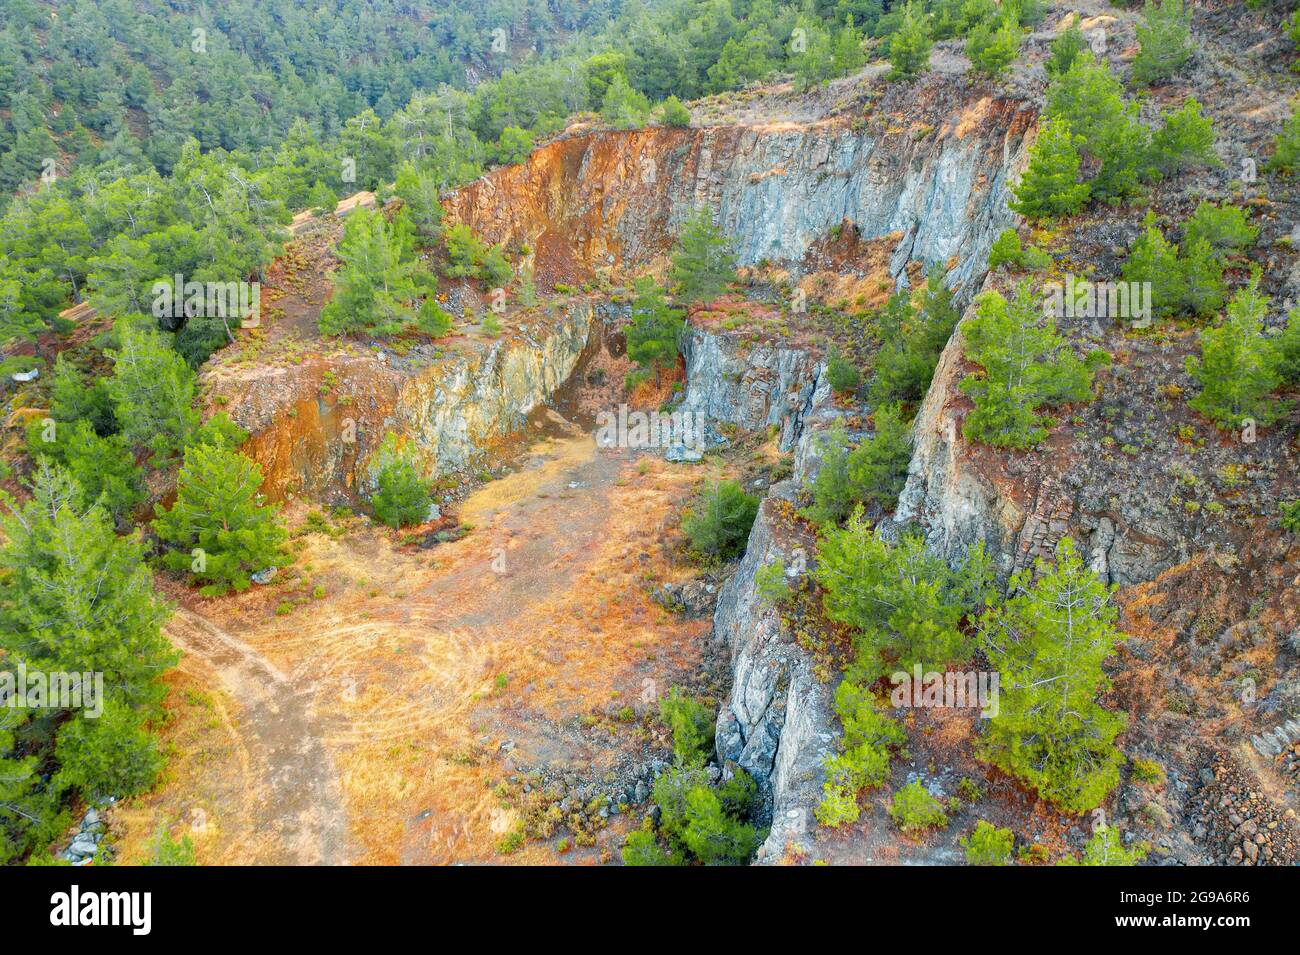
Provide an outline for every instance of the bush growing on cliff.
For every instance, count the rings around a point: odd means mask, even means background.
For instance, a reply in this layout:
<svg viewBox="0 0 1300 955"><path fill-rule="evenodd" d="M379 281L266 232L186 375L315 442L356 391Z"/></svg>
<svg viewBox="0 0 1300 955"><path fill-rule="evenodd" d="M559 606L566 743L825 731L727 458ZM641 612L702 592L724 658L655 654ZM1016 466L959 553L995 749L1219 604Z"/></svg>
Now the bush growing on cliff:
<svg viewBox="0 0 1300 955"><path fill-rule="evenodd" d="M1082 812L1096 807L1118 783L1123 756L1114 743L1126 720L1124 714L1106 709L1097 701L1111 686L1103 668L1123 636L1115 627L1117 612L1111 600L1112 591L1082 560L1068 536L1059 542L1055 563L1039 560L1034 571L1014 575L1009 591L1016 595L984 614L979 623L982 643L993 669L1002 675L999 706L979 744L980 757L1036 789L1044 797L1068 812Z"/></svg>
<svg viewBox="0 0 1300 955"><path fill-rule="evenodd" d="M1167 176L1202 166L1216 166L1221 165L1213 150L1215 136L1210 118L1202 113L1199 102L1194 98L1189 98L1181 108L1165 115L1163 127L1153 134L1151 146L1151 160L1155 168L1162 174Z"/></svg>
<svg viewBox="0 0 1300 955"><path fill-rule="evenodd" d="M1134 866L1141 862L1149 851L1146 843L1137 843L1130 849L1125 849L1122 837L1118 829L1112 826L1099 826L1085 845L1082 858L1065 857L1058 864L1064 866Z"/></svg>
<svg viewBox="0 0 1300 955"><path fill-rule="evenodd" d="M1292 501L1279 503L1280 522L1283 530L1296 534L1300 534L1300 499Z"/></svg>
<svg viewBox="0 0 1300 955"><path fill-rule="evenodd" d="M1081 30L1079 14L1074 13L1069 26L1054 39L1050 45L1050 54L1044 65L1049 77L1065 74L1075 62L1088 48L1088 43Z"/></svg>
<svg viewBox="0 0 1300 955"><path fill-rule="evenodd" d="M1257 277L1248 287L1238 290L1228 305L1227 316L1222 325L1200 332L1200 358L1189 356L1186 365L1187 372L1201 387L1201 393L1189 401L1191 407L1211 420L1221 429L1238 429L1247 418L1262 424L1272 423L1280 413L1279 404L1266 397L1281 384L1282 378L1279 368L1279 351L1276 343L1263 337L1263 322L1267 313L1268 299L1257 291Z"/></svg>
<svg viewBox="0 0 1300 955"><path fill-rule="evenodd" d="M811 485L812 502L802 513L815 523L838 524L851 513L856 504L874 503L885 509L892 508L903 488L910 459L910 431L897 405L883 405L874 414L875 433L850 450L842 423L837 421L821 443L822 463Z"/></svg>
<svg viewBox="0 0 1300 955"><path fill-rule="evenodd" d="M681 765L696 765L705 762L713 748L716 713L688 696L678 687L673 687L668 694L660 703L660 719L673 733L675 759Z"/></svg>
<svg viewBox="0 0 1300 955"><path fill-rule="evenodd" d="M682 527L689 540L692 553L705 560L726 560L743 553L759 506L758 497L745 493L737 482L725 480L707 485L695 498L683 516Z"/></svg>
<svg viewBox="0 0 1300 955"><path fill-rule="evenodd" d="M1158 4L1147 0L1143 13L1144 23L1138 25L1136 30L1140 48L1132 63L1132 74L1135 81L1146 86L1169 80L1193 55L1190 40L1190 14L1184 10L1183 0L1161 0Z"/></svg>
<svg viewBox="0 0 1300 955"><path fill-rule="evenodd" d="M1087 205L1092 188L1080 180L1081 159L1078 148L1079 137L1074 136L1067 122L1049 120L1044 123L1030 152L1029 166L1014 189L1015 199L1010 205L1012 209L1031 219L1038 219L1074 214Z"/></svg>
<svg viewBox="0 0 1300 955"><path fill-rule="evenodd" d="M676 368L681 340L685 327L682 310L672 308L667 301L663 288L647 277L636 281L636 295L632 307L632 320L626 331L627 356L638 365L640 374L647 375L653 370L656 387L661 384L661 371Z"/></svg>
<svg viewBox="0 0 1300 955"><path fill-rule="evenodd" d="M1005 71L1015 60L1019 54L1022 32L1014 12L1003 16L999 22L985 21L976 25L968 35L965 50L975 72L990 77L996 77Z"/></svg>
<svg viewBox="0 0 1300 955"><path fill-rule="evenodd" d="M860 813L858 798L862 791L877 788L888 780L891 762L891 752L901 748L907 740L902 727L881 712L879 705L868 689L853 680L851 675L841 682L835 693L835 709L843 728L839 752L826 760L822 802L814 812L820 824L833 828L856 821Z"/></svg>
<svg viewBox="0 0 1300 955"><path fill-rule="evenodd" d="M731 778L715 788L710 786L708 774L702 766L679 765L659 777L654 784L654 800L660 811L660 821L657 833L651 823L629 836L622 849L623 861L629 865L679 865L689 859L708 865L744 865L762 840L762 834L745 822L757 794L756 784L743 769L736 769Z"/></svg>
<svg viewBox="0 0 1300 955"><path fill-rule="evenodd" d="M426 245L440 236L443 211L440 201L440 187L432 171L418 167L408 161L399 168L394 187L395 194L402 200L411 220Z"/></svg>
<svg viewBox="0 0 1300 955"><path fill-rule="evenodd" d="M691 115L689 111L676 96L670 96L660 105L660 114L662 122L667 126L683 128L689 127L691 120Z"/></svg>
<svg viewBox="0 0 1300 955"><path fill-rule="evenodd" d="M1091 399L1093 367L1107 359L1103 352L1090 354L1087 361L1080 361L1056 330L1052 319L1044 316L1028 282L1021 282L1011 303L996 291L985 292L976 303L976 314L963 329L967 359L982 366L983 372L963 379L959 388L974 400L975 408L967 415L962 432L968 439L992 445L1023 449L1036 445L1045 437L1053 420L1038 413L1038 408Z"/></svg>
<svg viewBox="0 0 1300 955"><path fill-rule="evenodd" d="M862 377L861 371L850 359L846 358L841 350L836 346L832 345L828 356L827 373L827 379L834 393L843 396L853 395L861 385Z"/></svg>
<svg viewBox="0 0 1300 955"><path fill-rule="evenodd" d="M692 213L680 233L672 255L669 275L683 301L688 303L715 298L725 290L728 284L736 280L735 255L729 240L713 222L709 209L701 206Z"/></svg>
<svg viewBox="0 0 1300 955"><path fill-rule="evenodd" d="M823 590L823 607L828 619L852 628L854 655L849 677L869 684L891 669L907 671L917 664L928 669L942 669L946 664L968 660L976 647L967 625L969 615L981 609L991 596L991 565L982 545L973 548L964 562L954 567L929 551L920 535L906 534L893 546L882 540L864 519L860 508L844 528L825 528L818 545L818 564L812 575Z"/></svg>
<svg viewBox="0 0 1300 955"><path fill-rule="evenodd" d="M379 520L391 527L395 528L423 522L428 514L433 483L423 476L412 448L400 444L395 434L388 433L378 453L375 466L376 488L369 502Z"/></svg>
<svg viewBox="0 0 1300 955"><path fill-rule="evenodd" d="M961 843L965 850L967 864L977 866L1001 866L1010 863L1014 842L1014 833L1009 829L997 827L984 820L979 820L974 830L967 836L962 838Z"/></svg>
<svg viewBox="0 0 1300 955"><path fill-rule="evenodd" d="M1300 100L1293 104L1293 112L1275 141L1273 154L1266 165L1266 169L1286 175L1294 174L1300 165Z"/></svg>
<svg viewBox="0 0 1300 955"><path fill-rule="evenodd" d="M334 289L330 300L322 310L319 321L320 332L325 335L358 333L382 336L396 334L414 320L413 304L417 297L416 274L420 267L410 246L410 234L386 222L382 212L358 208L349 215L336 253L343 265L333 276Z"/></svg>
<svg viewBox="0 0 1300 955"><path fill-rule="evenodd" d="M888 76L890 80L912 80L928 67L930 51L933 44L928 18L922 6L910 0L903 9L900 25L889 41L889 59L891 66Z"/></svg>
<svg viewBox="0 0 1300 955"><path fill-rule="evenodd" d="M900 829L908 833L917 832L925 829L945 827L949 821L941 805L925 788L918 779L898 790L891 802L888 812Z"/></svg>
<svg viewBox="0 0 1300 955"><path fill-rule="evenodd" d="M265 504L260 493L263 479L259 465L243 455L214 445L193 445L187 449L177 479L176 501L169 510L162 510L152 524L159 538L173 547L161 557L162 564L175 572L188 573L193 581L205 583L199 592L209 597L249 588L251 574L273 566L285 566L290 558L282 546L287 534L278 517L278 506Z"/></svg>
<svg viewBox="0 0 1300 955"><path fill-rule="evenodd" d="M1150 176L1150 133L1140 122L1138 104L1125 100L1123 87L1107 66L1086 54L1079 57L1068 71L1054 79L1048 88L1048 115L1052 121L1064 123L1075 140L1078 151L1098 169L1088 183L1091 198L1113 202L1137 194Z"/></svg>
<svg viewBox="0 0 1300 955"><path fill-rule="evenodd" d="M875 359L871 389L871 400L877 404L900 401L917 401L923 397L928 389L940 356L960 318L960 312L954 303L952 291L948 288L944 271L936 267L931 269L921 293L919 307L913 308L905 293L898 293L890 299L881 315L880 328L882 343Z"/></svg>

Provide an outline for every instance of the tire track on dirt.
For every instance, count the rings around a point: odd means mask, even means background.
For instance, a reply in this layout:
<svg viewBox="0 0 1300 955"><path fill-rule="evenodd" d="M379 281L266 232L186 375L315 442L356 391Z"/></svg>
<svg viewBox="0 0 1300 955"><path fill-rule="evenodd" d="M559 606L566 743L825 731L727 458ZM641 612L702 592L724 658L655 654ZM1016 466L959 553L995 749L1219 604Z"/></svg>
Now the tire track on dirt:
<svg viewBox="0 0 1300 955"><path fill-rule="evenodd" d="M253 649L195 612L178 606L165 631L179 648L204 660L239 707L239 728L254 759L262 768L260 775L266 789L253 807L256 828L290 851L289 864L328 865L348 863L351 853L348 821L335 766L322 740L321 728L312 717L306 692Z"/></svg>

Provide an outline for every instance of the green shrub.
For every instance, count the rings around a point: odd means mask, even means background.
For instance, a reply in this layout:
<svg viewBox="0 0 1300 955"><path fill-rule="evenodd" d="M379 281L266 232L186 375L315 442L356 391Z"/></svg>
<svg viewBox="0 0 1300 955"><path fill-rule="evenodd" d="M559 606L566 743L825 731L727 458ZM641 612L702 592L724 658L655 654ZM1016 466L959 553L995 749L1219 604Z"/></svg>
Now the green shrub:
<svg viewBox="0 0 1300 955"><path fill-rule="evenodd" d="M1261 424L1268 424L1277 419L1281 409L1276 402L1267 397L1282 381L1278 351L1274 343L1263 336L1263 322L1267 313L1268 299L1257 292L1257 279L1253 279L1249 286L1238 290L1229 304L1224 324L1200 333L1200 358L1188 356L1186 366L1188 374L1201 385L1201 392L1189 401L1190 406L1225 430L1237 428L1248 418Z"/></svg>
<svg viewBox="0 0 1300 955"><path fill-rule="evenodd" d="M195 852L191 839L187 834L178 840L172 839L164 827L160 827L156 833L152 855L146 866L196 866Z"/></svg>
<svg viewBox="0 0 1300 955"><path fill-rule="evenodd" d="M850 450L842 423L837 421L820 443L821 465L810 487L813 501L802 513L812 522L837 524L849 515L856 504L874 502L887 509L893 507L904 486L911 452L909 427L902 420L898 405L887 405L877 409L874 417L876 433Z"/></svg>
<svg viewBox="0 0 1300 955"><path fill-rule="evenodd" d="M1021 282L1011 303L992 290L977 298L975 316L963 327L967 359L983 367L983 371L961 381L960 389L973 399L975 407L966 418L962 432L968 439L994 445L1025 449L1045 439L1052 420L1038 413L1038 408L1091 399L1093 366L1106 358L1098 353L1081 362L1064 339L1056 333L1054 320L1045 316L1027 281Z"/></svg>
<svg viewBox="0 0 1300 955"><path fill-rule="evenodd" d="M1203 241L1217 254L1228 254L1241 251L1254 244L1259 229L1248 222L1245 211L1239 207L1231 205L1216 206L1207 202L1201 202L1185 225L1184 244L1191 245Z"/></svg>
<svg viewBox="0 0 1300 955"><path fill-rule="evenodd" d="M955 304L943 270L936 267L931 270L921 291L918 306L914 308L906 293L897 293L890 298L878 321L882 343L875 359L871 395L872 402L879 406L890 402L920 400L928 389L940 356L960 318L960 311Z"/></svg>
<svg viewBox="0 0 1300 955"><path fill-rule="evenodd" d="M1281 502L1279 506L1281 522L1283 529L1294 534L1300 534L1300 499L1289 502Z"/></svg>
<svg viewBox="0 0 1300 955"><path fill-rule="evenodd" d="M759 504L758 497L745 493L736 481L725 480L709 484L694 500L683 516L682 527L690 542L691 550L699 557L706 560L725 560L743 553Z"/></svg>
<svg viewBox="0 0 1300 955"><path fill-rule="evenodd" d="M1144 22L1136 27L1140 48L1132 63L1132 75L1136 82L1146 85L1165 81L1173 77L1192 55L1190 36L1190 14L1184 10L1183 0L1160 0L1159 5L1148 0L1143 9Z"/></svg>
<svg viewBox="0 0 1300 955"><path fill-rule="evenodd" d="M996 827L984 820L979 820L975 828L967 837L963 837L961 843L965 849L967 863L971 865L984 866L1001 866L1009 863L1012 855L1015 834L1009 829Z"/></svg>
<svg viewBox="0 0 1300 955"><path fill-rule="evenodd" d="M891 65L888 80L911 80L928 67L930 51L933 43L926 14L922 5L909 1L903 8L899 27L889 40L888 56Z"/></svg>
<svg viewBox="0 0 1300 955"><path fill-rule="evenodd" d="M826 778L823 784L823 800L814 812L820 824L833 828L855 821L859 815L858 796L862 791L877 788L888 780L891 762L891 750L901 747L907 740L901 726L882 713L869 690L847 678L836 689L835 708L843 727L840 752L827 758L824 767Z"/></svg>
<svg viewBox="0 0 1300 955"><path fill-rule="evenodd" d="M1119 782L1119 767L1124 758L1113 742L1126 723L1125 714L1106 709L1098 701L1112 686L1104 669L1122 635L1115 627L1117 612L1111 599L1112 591L1084 562L1067 536L1060 541L1054 566L1040 559L1033 570L1014 575L1009 590L1014 596L982 615L979 627L991 668L1002 675L999 708L978 742L980 757L1037 789L1040 795L1067 811L1081 812L1097 807Z"/></svg>
<svg viewBox="0 0 1300 955"><path fill-rule="evenodd" d="M783 561L778 559L773 562L765 565L756 571L755 580L757 593L765 602L774 606L779 606L790 600L793 592L786 578L786 571Z"/></svg>
<svg viewBox="0 0 1300 955"><path fill-rule="evenodd" d="M948 819L941 804L932 796L919 781L914 781L900 789L895 795L888 810L889 814L901 830L911 833L931 828L940 828L947 825Z"/></svg>
<svg viewBox="0 0 1300 955"><path fill-rule="evenodd" d="M852 395L857 391L861 384L862 377L861 372L856 365L846 358L838 348L833 346L830 351L827 368L827 379L836 395Z"/></svg>
<svg viewBox="0 0 1300 955"><path fill-rule="evenodd" d="M1023 254L1022 245L1018 232L1013 228L1008 228L1001 233L991 246L988 259L988 265L989 269L995 269L1004 264L1008 264L1014 267L1020 266Z"/></svg>
<svg viewBox="0 0 1300 955"><path fill-rule="evenodd" d="M974 26L968 35L965 50L975 72L990 77L996 77L1005 71L1015 60L1019 54L1022 31L1014 13L1002 17L1001 22L984 21Z"/></svg>
<svg viewBox="0 0 1300 955"><path fill-rule="evenodd" d="M661 118L664 124L671 127L689 127L691 120L691 116L689 111L676 96L669 96L661 105Z"/></svg>
<svg viewBox="0 0 1300 955"><path fill-rule="evenodd" d="M673 734L675 756L680 764L701 764L706 760L713 747L716 713L687 696L677 687L673 687L670 692L660 703L660 718Z"/></svg>
<svg viewBox="0 0 1300 955"><path fill-rule="evenodd" d="M1086 844L1082 858L1067 857L1057 864L1064 866L1134 866L1143 860L1148 852L1146 844L1137 844L1131 849L1125 849L1118 829L1108 826L1099 826Z"/></svg>
<svg viewBox="0 0 1300 955"><path fill-rule="evenodd" d="M1131 765L1133 779L1141 783L1152 785L1161 785L1165 780L1166 776L1162 767L1158 762L1148 759L1134 759Z"/></svg>
<svg viewBox="0 0 1300 955"><path fill-rule="evenodd" d="M375 490L369 500L378 520L394 528L422 523L428 514L433 482L422 475L413 449L408 445L402 445L395 434L388 433L378 452L374 466Z"/></svg>
<svg viewBox="0 0 1300 955"><path fill-rule="evenodd" d="M1066 73L1078 58L1088 50L1088 44L1080 28L1079 21L1079 14L1075 13L1072 17L1069 26L1056 37L1050 45L1050 54L1044 65L1049 77L1052 77Z"/></svg>
<svg viewBox="0 0 1300 955"><path fill-rule="evenodd" d="M265 503L260 492L263 479L259 465L243 455L218 446L196 445L187 448L177 480L176 500L170 510L161 510L153 525L159 538L173 547L161 557L163 565L174 571L188 574L203 585L199 591L206 596L217 596L230 590L243 591L251 585L250 574L272 567L285 567L291 558L282 545L288 533L279 519L278 506Z"/></svg>
<svg viewBox="0 0 1300 955"><path fill-rule="evenodd" d="M1082 140L1074 135L1068 122L1048 119L1040 128L1037 139L1031 148L1029 165L1013 191L1016 199L1010 204L1013 210L1031 219L1041 219L1074 214L1087 205L1091 192L1090 184L1080 181L1081 158L1078 146Z"/></svg>
<svg viewBox="0 0 1300 955"><path fill-rule="evenodd" d="M1275 141L1274 151L1266 165L1266 169L1288 175L1294 174L1300 164L1300 105L1293 109L1293 114L1286 122L1283 129Z"/></svg>
<svg viewBox="0 0 1300 955"><path fill-rule="evenodd" d="M1161 173L1167 176L1201 166L1216 166L1221 164L1213 151L1214 133L1211 120L1202 114L1200 105L1195 98L1189 98L1180 109L1165 115L1163 127L1153 134L1151 145L1151 163Z"/></svg>

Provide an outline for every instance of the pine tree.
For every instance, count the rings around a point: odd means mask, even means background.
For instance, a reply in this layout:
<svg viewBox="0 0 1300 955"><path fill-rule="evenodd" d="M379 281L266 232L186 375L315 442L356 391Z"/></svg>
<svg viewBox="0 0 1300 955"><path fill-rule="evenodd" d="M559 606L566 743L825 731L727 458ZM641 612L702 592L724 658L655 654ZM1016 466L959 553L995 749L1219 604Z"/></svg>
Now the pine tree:
<svg viewBox="0 0 1300 955"><path fill-rule="evenodd" d="M1258 278L1254 278L1248 287L1238 290L1229 304L1223 325L1203 331L1200 336L1201 356L1187 358L1187 371L1203 390L1188 404L1223 429L1239 428L1246 418L1262 424L1269 424L1278 417L1280 410L1276 402L1266 398L1282 381L1279 351L1275 344L1264 337L1262 331L1269 300L1257 291Z"/></svg>
<svg viewBox="0 0 1300 955"><path fill-rule="evenodd" d="M716 298L725 290L728 284L736 280L735 254L728 239L714 223L708 209L701 206L693 212L682 229L672 255L669 278L677 287L680 298L687 303Z"/></svg>
<svg viewBox="0 0 1300 955"><path fill-rule="evenodd" d="M928 67L930 51L933 44L927 15L921 6L910 0L903 9L902 17L898 30L890 37L889 50L890 69L888 80L912 80Z"/></svg>
<svg viewBox="0 0 1300 955"><path fill-rule="evenodd" d="M867 524L859 507L844 528L825 527L818 545L818 560L813 576L823 591L823 609L829 619L853 629L855 661L850 671L853 680L867 686L892 668L906 670L918 663L929 670L969 659L976 647L963 625L967 615L982 606L990 594L991 566L982 546L974 548L963 563L954 568L929 550L919 535L904 535L895 546L887 543Z"/></svg>
<svg viewBox="0 0 1300 955"><path fill-rule="evenodd" d="M1089 53L1080 56L1067 72L1054 78L1048 89L1048 114L1051 119L1068 124L1081 154L1099 166L1094 177L1088 181L1092 200L1116 200L1137 194L1150 174L1150 133L1140 121L1137 104L1125 100L1123 86L1106 65L1095 62Z"/></svg>
<svg viewBox="0 0 1300 955"><path fill-rule="evenodd" d="M679 351L679 343L685 327L682 310L670 307L662 288L648 278L637 281L635 287L637 294L632 306L632 320L626 331L627 356L637 364L643 373L654 372L656 387L660 384L662 370L676 368Z"/></svg>
<svg viewBox="0 0 1300 955"><path fill-rule="evenodd" d="M64 468L75 481L82 494L76 503L84 509L98 501L112 517L117 517L127 513L145 497L140 472L126 440L119 435L104 437L97 435L89 422L83 419L70 423L55 423L52 429L43 421L35 421L29 426L28 439L29 451L35 456L45 455Z"/></svg>
<svg viewBox="0 0 1300 955"><path fill-rule="evenodd" d="M412 448L400 444L395 434L389 433L378 451L374 467L375 489L370 501L377 517L384 523L394 528L423 522L428 514L431 501L432 482L422 475Z"/></svg>
<svg viewBox="0 0 1300 955"><path fill-rule="evenodd" d="M1081 159L1077 146L1078 138L1073 135L1068 124L1062 121L1048 120L1040 128L1037 139L1031 149L1029 165L1014 191L1016 198L1011 204L1012 209L1031 219L1040 219L1076 213L1088 203L1091 190L1088 184L1079 181Z"/></svg>
<svg viewBox="0 0 1300 955"><path fill-rule="evenodd" d="M633 129L644 125L650 110L650 103L644 94L630 86L625 76L620 73L615 76L607 89L601 105L601 117L616 129Z"/></svg>
<svg viewBox="0 0 1300 955"><path fill-rule="evenodd" d="M1123 268L1123 276L1128 282L1150 283L1152 310L1155 315L1173 315L1185 299L1183 272L1178 260L1176 247L1167 241L1156 223L1153 215L1147 214L1144 233L1136 241Z"/></svg>
<svg viewBox="0 0 1300 955"><path fill-rule="evenodd" d="M1137 37L1141 48L1132 63L1132 74L1135 81L1145 85L1150 85L1168 80L1190 59L1192 52L1190 40L1190 14L1184 10L1183 0L1160 0L1159 4L1147 0L1143 12L1144 23L1137 25Z"/></svg>
<svg viewBox="0 0 1300 955"><path fill-rule="evenodd" d="M1087 363L1080 361L1057 331L1051 317L1044 318L1028 282L1021 282L1011 303L994 291L982 294L976 304L976 315L963 328L967 359L983 367L983 373L963 379L960 389L974 400L975 407L967 416L963 430L966 438L989 444L1024 449L1038 444L1046 435L1052 421L1036 413L1041 406L1089 400L1091 393L1093 355Z"/></svg>
<svg viewBox="0 0 1300 955"><path fill-rule="evenodd" d="M31 500L21 508L6 500L9 513L0 518L4 543L0 548L0 568L6 573L6 585L0 593L0 647L6 658L51 671L104 673L104 691L133 705L154 704L160 695L155 679L176 661L176 655L159 628L169 612L154 591L152 578L142 560L143 545L138 536L118 537L106 512L98 505L84 506L84 491L59 467L41 461L34 476Z"/></svg>
<svg viewBox="0 0 1300 955"><path fill-rule="evenodd" d="M1050 55L1044 64L1049 78L1066 73L1074 63L1088 48L1088 44L1080 28L1078 13L1071 17L1068 27L1059 33L1050 46Z"/></svg>
<svg viewBox="0 0 1300 955"><path fill-rule="evenodd" d="M720 481L707 485L695 498L682 517L682 528L690 542L692 552L707 561L726 560L743 552L758 510L759 498L746 494L736 481Z"/></svg>
<svg viewBox="0 0 1300 955"><path fill-rule="evenodd" d="M171 458L182 450L199 424L199 417L193 406L195 391L194 374L179 354L168 346L160 334L148 329L139 329L127 323L119 323L119 349L105 349L114 364L114 371L106 386L115 408L115 415L124 437L134 445L149 447L158 457Z"/></svg>
<svg viewBox="0 0 1300 955"><path fill-rule="evenodd" d="M1294 106L1292 115L1286 122L1276 140L1273 154L1266 165L1267 169L1286 175L1294 174L1300 166L1300 103Z"/></svg>
<svg viewBox="0 0 1300 955"><path fill-rule="evenodd" d="M332 297L321 313L319 324L322 334L366 333L381 336L396 334L414 320L412 304L417 297L414 277L420 266L403 237L385 219L381 212L358 208L349 215L337 253L343 265L334 275L334 289Z"/></svg>
<svg viewBox="0 0 1300 955"><path fill-rule="evenodd" d="M960 312L954 304L952 291L948 288L944 271L938 267L931 269L921 293L919 308L913 309L905 293L896 293L887 304L880 321L882 344L876 355L870 395L874 403L920 400L928 389L940 356L960 318Z"/></svg>
<svg viewBox="0 0 1300 955"><path fill-rule="evenodd" d="M1114 741L1126 722L1124 715L1101 707L1098 699L1111 686L1103 668L1123 635L1115 628L1117 613L1111 601L1111 591L1083 562L1068 536L1058 544L1055 565L1039 560L1035 575L1020 573L1013 578L1011 589L1015 596L985 613L980 622L981 638L992 667L1001 674L999 706L978 746L983 759L1035 788L1039 794L1067 811L1082 812L1097 807L1119 782L1119 768L1124 758Z"/></svg>
<svg viewBox="0 0 1300 955"><path fill-rule="evenodd" d="M1290 311L1287 324L1276 343L1278 362L1278 373L1286 384L1300 384L1300 305Z"/></svg>
<svg viewBox="0 0 1300 955"><path fill-rule="evenodd" d="M260 491L263 479L259 465L243 455L218 446L196 445L187 448L177 480L176 500L170 510L162 510L154 522L155 533L174 548L162 556L163 565L204 584L199 591L205 596L217 596L233 589L241 592L251 586L250 574L272 567L285 566L290 558L282 546L287 533L278 518L278 507L264 503Z"/></svg>
<svg viewBox="0 0 1300 955"><path fill-rule="evenodd" d="M661 119L664 124L671 127L689 127L691 122L691 115L689 111L676 96L669 96L661 105Z"/></svg>
<svg viewBox="0 0 1300 955"><path fill-rule="evenodd" d="M1213 126L1209 117L1202 114L1199 102L1194 98L1189 98L1180 109L1165 115L1163 127L1153 135L1151 147L1153 166L1166 176L1202 166L1216 166L1221 164L1213 151L1214 135Z"/></svg>
<svg viewBox="0 0 1300 955"><path fill-rule="evenodd" d="M402 201L421 237L429 244L440 236L443 211L440 202L440 191L438 183L432 171L420 168L408 161L399 168L393 190Z"/></svg>
<svg viewBox="0 0 1300 955"><path fill-rule="evenodd" d="M1013 63L1019 54L1021 38L1021 30L1013 12L1003 16L1000 22L986 21L977 24L968 35L965 50L975 72L991 77L999 76Z"/></svg>

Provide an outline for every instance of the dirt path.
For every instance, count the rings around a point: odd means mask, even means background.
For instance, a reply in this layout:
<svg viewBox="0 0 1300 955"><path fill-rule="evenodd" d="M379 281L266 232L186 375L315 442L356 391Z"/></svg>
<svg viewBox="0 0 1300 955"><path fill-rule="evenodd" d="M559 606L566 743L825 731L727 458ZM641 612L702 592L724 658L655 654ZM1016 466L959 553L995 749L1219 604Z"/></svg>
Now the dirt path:
<svg viewBox="0 0 1300 955"><path fill-rule="evenodd" d="M553 848L537 843L503 860L495 846L516 820L494 791L502 779L541 766L598 783L639 753L645 740L631 725L620 735L587 720L632 703L644 709L646 684L665 692L697 668L708 637L708 620L681 620L648 599L653 580L680 579L693 571L676 563L675 516L705 471L623 451L597 451L590 434L570 428L531 447L514 472L481 488L456 508L459 519L474 528L465 538L426 550L400 545L396 534L352 520L342 534L304 534L296 562L270 585L216 601L186 599L167 629L185 655L185 686L173 692L175 768L159 791L137 804L131 827L141 834L186 818L200 806L213 823L197 843L201 863L328 864L557 861ZM565 855L564 861L594 861L618 843L612 830L608 844ZM186 697L204 695L204 706L186 707Z"/></svg>
<svg viewBox="0 0 1300 955"><path fill-rule="evenodd" d="M247 645L204 618L179 606L165 629L175 645L189 654L202 659L240 710L238 731L265 790L254 809L255 826L288 850L287 862L309 865L328 865L349 862L348 828L335 770L322 742L321 729L310 715L306 697L296 683Z"/></svg>

